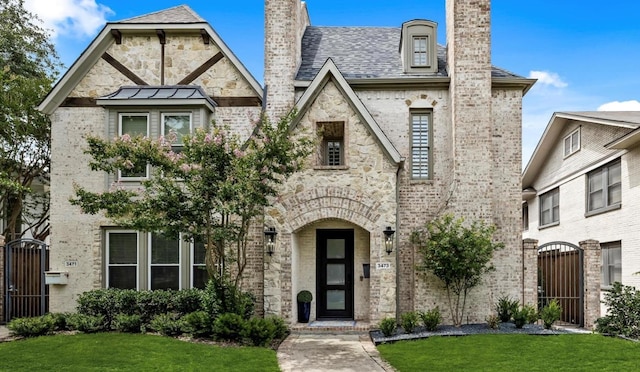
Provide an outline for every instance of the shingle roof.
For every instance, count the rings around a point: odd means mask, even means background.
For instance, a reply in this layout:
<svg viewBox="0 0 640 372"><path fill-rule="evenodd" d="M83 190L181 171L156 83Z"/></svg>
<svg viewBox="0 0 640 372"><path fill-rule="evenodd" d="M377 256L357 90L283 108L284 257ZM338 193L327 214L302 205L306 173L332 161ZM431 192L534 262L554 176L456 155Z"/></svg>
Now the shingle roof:
<svg viewBox="0 0 640 372"><path fill-rule="evenodd" d="M180 5L175 7L127 19L117 22L118 23L190 23L207 22L186 5Z"/></svg>
<svg viewBox="0 0 640 372"><path fill-rule="evenodd" d="M621 122L627 126L636 127L640 127L640 111L580 111L578 112L560 112L557 114L563 114L572 115L578 117L584 118L585 121L589 121L591 119L608 121L613 122Z"/></svg>
<svg viewBox="0 0 640 372"><path fill-rule="evenodd" d="M302 61L296 77L297 80L312 80L328 58L332 58L338 68L347 79L363 78L391 78L442 77L448 76L446 70L446 50L444 46L438 45L438 72L434 74L405 74L399 50L401 33L402 28L388 27L323 27L309 26L305 31L302 41ZM492 77L507 77L522 78L504 69L493 67Z"/></svg>

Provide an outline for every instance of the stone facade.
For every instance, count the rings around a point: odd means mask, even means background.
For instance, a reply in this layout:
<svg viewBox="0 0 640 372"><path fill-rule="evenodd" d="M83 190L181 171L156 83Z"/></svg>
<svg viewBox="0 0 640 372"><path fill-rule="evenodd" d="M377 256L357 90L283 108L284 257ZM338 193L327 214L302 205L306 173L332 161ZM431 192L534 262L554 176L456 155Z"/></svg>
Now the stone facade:
<svg viewBox="0 0 640 372"><path fill-rule="evenodd" d="M294 323L297 316L296 293L308 288L314 295L311 318L316 319L318 271L316 239L319 230L346 229L353 232L353 276L346 281L353 284L353 319L375 323L386 317L397 317L406 311L448 307L443 288L436 278L419 276L415 268L419 258L409 240L410 233L429 220L448 212L498 225L497 239L507 246L492 261L497 270L486 277L482 285L471 292L468 304L468 321L482 321L492 311L497 297L504 295L520 298L523 294L522 244L520 240L520 187L521 109L524 86L497 87L493 78L490 54L490 1L447 0L448 56L438 75L421 75L414 79L404 79L404 75L373 85L351 83L337 68L310 81L296 80L304 52L302 38L310 23L305 4L298 0L265 0L265 114L274 121L293 107L300 107L291 136L318 134L318 150L307 159L305 169L291 176L251 230L248 261L242 285L256 294L258 314L277 314ZM106 218L83 215L67 201L73 194L74 182L96 192L109 188L109 176L89 172L83 152L86 134L115 134L109 110L102 107L71 107L62 105L53 112L52 220L51 269L61 269L65 260L78 260L78 267L70 269L69 284L52 290L51 311L71 311L78 294L86 290L104 286L105 232L112 227ZM160 45L156 31L161 25L123 33L120 44L113 42L102 49L140 79L151 85L175 84L226 48L221 45L203 43L199 30L166 31L166 44ZM212 97L263 99L250 80L231 58L223 58L194 78L190 84L200 86ZM94 98L116 91L120 86L136 84L104 58L99 58L80 75L65 97L57 97L60 103L69 97ZM413 179L411 173L412 143L411 114L426 111L430 116L430 179ZM259 106L219 105L213 115L216 121L230 125L239 135L246 136L261 114ZM323 123L341 123L334 136L341 136L342 164L327 166L320 160ZM271 257L264 254L263 229L271 226L278 232L275 252ZM391 254L386 252L384 230L390 226L395 232ZM370 264L370 278L364 278L363 264Z"/></svg>

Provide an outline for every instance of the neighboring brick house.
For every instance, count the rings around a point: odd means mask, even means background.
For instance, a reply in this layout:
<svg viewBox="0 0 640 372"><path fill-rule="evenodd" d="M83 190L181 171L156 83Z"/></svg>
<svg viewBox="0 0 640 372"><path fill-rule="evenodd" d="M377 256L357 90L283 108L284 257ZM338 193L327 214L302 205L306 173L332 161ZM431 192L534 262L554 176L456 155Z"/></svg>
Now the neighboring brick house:
<svg viewBox="0 0 640 372"><path fill-rule="evenodd" d="M68 285L51 287L51 311L72 311L76 297L85 290L121 285L141 289L168 287L183 288L198 285L196 249L186 242L160 242L156 236L119 229L103 217L84 215L68 203L75 183L99 192L123 174L98 176L87 168L88 157L83 152L85 134L101 134L111 137L129 130L159 137L168 120L191 123L190 127L205 127L211 119L228 124L243 135L263 109L274 119L296 106L298 113L292 129L322 133L310 167L292 176L282 187L282 192L265 211L264 221L256 221L244 285L257 295L259 313L281 315L293 322L296 318L295 296L300 289L313 291L312 319L335 318L374 321L408 311L447 306L444 292L436 279L419 277L414 270L418 259L408 238L413 230L446 211L471 219L481 219L498 225L496 238L506 245L494 258L495 269L469 297L468 321L484 321L499 296L523 297L520 195L522 97L534 82L490 65L490 0L447 0L447 49L436 44L437 24L424 20L409 21L397 28L369 27L311 27L305 4L297 0L267 0L265 4L265 91L260 86L206 22L183 6L107 25L39 107L52 116L53 131L51 268L70 272ZM181 251L174 262L157 265L149 262L149 252L159 247ZM262 228L274 228L278 232L274 255L265 255ZM384 230L394 230L392 250L387 254ZM126 264L114 264L111 256L128 251ZM147 173L121 179L133 183ZM370 265L370 276L365 278L364 265Z"/></svg>
<svg viewBox="0 0 640 372"><path fill-rule="evenodd" d="M601 287L604 291L615 281L634 286L640 286L640 277L633 274L640 271L640 166L640 112L555 112L551 119L522 175L523 201L523 238L537 239L539 245L556 241L565 241L576 245L587 239L600 241L602 262L601 272L594 273L601 278Z"/></svg>

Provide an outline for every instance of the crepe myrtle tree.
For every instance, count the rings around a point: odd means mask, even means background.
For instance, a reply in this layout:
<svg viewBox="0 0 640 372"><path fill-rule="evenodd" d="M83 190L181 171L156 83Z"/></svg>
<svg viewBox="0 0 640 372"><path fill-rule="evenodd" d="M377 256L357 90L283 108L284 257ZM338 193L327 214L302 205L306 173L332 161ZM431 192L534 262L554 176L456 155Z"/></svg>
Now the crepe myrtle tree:
<svg viewBox="0 0 640 372"><path fill-rule="evenodd" d="M123 135L110 141L95 137L88 138L88 148L85 152L91 156L90 169L114 174L121 170L135 171L150 164L152 171L149 178L140 182L140 186L134 189L115 182L108 191L97 193L75 184L75 197L70 200L72 204L80 206L83 212L91 214L103 213L120 226L148 232L157 232L169 237L203 242L206 249L206 266L211 279L233 279L229 268L236 264L234 284L239 285L246 264L249 227L255 217L261 216L271 197L276 195L278 187L293 173L301 169L312 148L312 140L303 133L293 137L289 127L296 113L292 113L272 124L265 116L257 123L249 139L244 141L227 127L212 123L210 130L197 129L193 135L184 137L181 152L173 151L171 145L175 138L162 137L155 139Z"/></svg>
<svg viewBox="0 0 640 372"><path fill-rule="evenodd" d="M483 222L474 221L470 225L464 224L464 218L455 218L449 213L425 224L423 229L412 232L411 242L417 246L421 262L417 267L419 271L431 273L443 282L446 292L452 319L455 326L461 326L463 319L467 295L469 291L480 283L484 274L495 269L490 261L495 251L504 247L504 245L493 241L493 234L496 229L494 225L487 225Z"/></svg>

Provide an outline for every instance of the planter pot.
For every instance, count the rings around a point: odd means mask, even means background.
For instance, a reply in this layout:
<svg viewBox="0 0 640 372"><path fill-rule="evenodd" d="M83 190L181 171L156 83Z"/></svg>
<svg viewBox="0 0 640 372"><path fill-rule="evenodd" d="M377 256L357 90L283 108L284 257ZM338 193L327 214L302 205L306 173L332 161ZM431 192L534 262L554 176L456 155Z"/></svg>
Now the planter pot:
<svg viewBox="0 0 640 372"><path fill-rule="evenodd" d="M311 306L311 303L307 303L299 302L297 303L298 311L298 322L301 323L307 323L309 322Z"/></svg>

